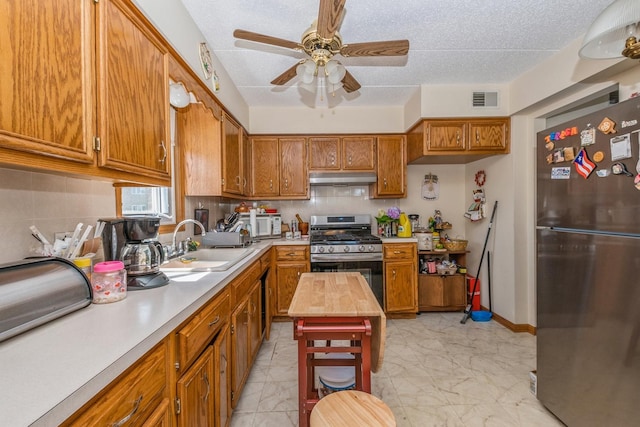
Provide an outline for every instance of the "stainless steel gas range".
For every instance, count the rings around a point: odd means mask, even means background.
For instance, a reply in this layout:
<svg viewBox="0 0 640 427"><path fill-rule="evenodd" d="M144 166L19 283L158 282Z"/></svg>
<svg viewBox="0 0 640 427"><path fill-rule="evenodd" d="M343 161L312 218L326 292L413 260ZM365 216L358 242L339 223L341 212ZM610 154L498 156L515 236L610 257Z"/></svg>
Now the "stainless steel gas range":
<svg viewBox="0 0 640 427"><path fill-rule="evenodd" d="M311 215L310 228L311 270L315 272L326 272L351 271L360 272L368 282L381 307L383 307L383 259L382 242L380 238L371 234L371 216L367 214L338 214L334 215Z"/></svg>

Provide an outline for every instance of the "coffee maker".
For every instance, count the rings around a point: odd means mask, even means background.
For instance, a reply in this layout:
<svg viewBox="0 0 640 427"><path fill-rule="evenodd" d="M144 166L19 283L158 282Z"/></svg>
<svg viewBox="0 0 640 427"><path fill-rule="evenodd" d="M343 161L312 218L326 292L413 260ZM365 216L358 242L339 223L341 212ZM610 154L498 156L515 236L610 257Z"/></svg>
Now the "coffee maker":
<svg viewBox="0 0 640 427"><path fill-rule="evenodd" d="M100 220L106 222L102 235L105 260L123 260L127 274L127 290L148 289L163 286L169 283L169 278L159 269L164 260L164 252L161 244L157 239L160 222L160 218L156 216L146 216L142 215Z"/></svg>

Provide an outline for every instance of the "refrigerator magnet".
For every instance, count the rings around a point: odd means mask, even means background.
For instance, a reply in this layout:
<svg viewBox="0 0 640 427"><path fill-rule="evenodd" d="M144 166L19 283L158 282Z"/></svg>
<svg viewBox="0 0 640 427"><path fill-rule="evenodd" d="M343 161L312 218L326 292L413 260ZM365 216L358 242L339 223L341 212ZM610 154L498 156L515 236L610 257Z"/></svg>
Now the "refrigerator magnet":
<svg viewBox="0 0 640 427"><path fill-rule="evenodd" d="M636 188L636 189L640 190L640 173L636 175L634 179L634 184Z"/></svg>
<svg viewBox="0 0 640 427"><path fill-rule="evenodd" d="M599 130L605 134L616 133L615 127L616 123L614 121L607 117L605 117L602 121L598 127Z"/></svg>
<svg viewBox="0 0 640 427"><path fill-rule="evenodd" d="M581 142L581 146L587 146L591 145L595 143L596 131L595 127L591 126L591 124L588 124L586 129L582 130L580 134Z"/></svg>
<svg viewBox="0 0 640 427"><path fill-rule="evenodd" d="M631 143L630 134L623 135L617 136L610 139L611 159L612 161L616 161L633 157L632 156L631 149Z"/></svg>

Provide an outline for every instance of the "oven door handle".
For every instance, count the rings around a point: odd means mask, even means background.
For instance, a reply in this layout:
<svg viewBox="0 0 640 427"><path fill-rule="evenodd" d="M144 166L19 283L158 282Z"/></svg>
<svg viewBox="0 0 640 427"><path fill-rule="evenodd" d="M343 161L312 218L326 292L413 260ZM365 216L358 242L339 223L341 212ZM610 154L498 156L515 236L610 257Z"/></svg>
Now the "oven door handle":
<svg viewBox="0 0 640 427"><path fill-rule="evenodd" d="M340 254L339 256L335 256L329 255L330 256L314 255L311 256L311 262L333 262L356 261L363 261L368 262L372 261L374 262L379 261L383 261L382 254L376 255L371 255L367 254L367 256L358 255Z"/></svg>

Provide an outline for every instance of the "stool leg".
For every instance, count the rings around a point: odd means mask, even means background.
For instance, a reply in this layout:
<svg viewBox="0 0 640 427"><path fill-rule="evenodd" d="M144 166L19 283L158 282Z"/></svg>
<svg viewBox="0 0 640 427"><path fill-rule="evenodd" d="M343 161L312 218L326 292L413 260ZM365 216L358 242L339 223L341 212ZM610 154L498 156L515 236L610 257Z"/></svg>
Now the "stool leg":
<svg viewBox="0 0 640 427"><path fill-rule="evenodd" d="M361 342L362 350L362 364L363 386L363 391L371 394L371 347L370 336L364 336Z"/></svg>
<svg viewBox="0 0 640 427"><path fill-rule="evenodd" d="M307 381L308 377L307 366L307 353L306 351L307 341L302 337L298 339L298 361L299 401L299 427L308 427L308 415L306 412L305 407L307 399Z"/></svg>

